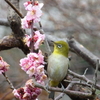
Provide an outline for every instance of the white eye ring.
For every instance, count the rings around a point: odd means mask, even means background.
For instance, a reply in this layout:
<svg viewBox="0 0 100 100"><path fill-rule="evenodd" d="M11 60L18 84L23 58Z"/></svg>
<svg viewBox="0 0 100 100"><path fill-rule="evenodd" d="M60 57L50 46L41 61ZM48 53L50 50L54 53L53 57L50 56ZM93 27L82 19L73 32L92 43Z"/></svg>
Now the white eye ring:
<svg viewBox="0 0 100 100"><path fill-rule="evenodd" d="M62 48L62 45L60 44L57 45L58 48Z"/></svg>

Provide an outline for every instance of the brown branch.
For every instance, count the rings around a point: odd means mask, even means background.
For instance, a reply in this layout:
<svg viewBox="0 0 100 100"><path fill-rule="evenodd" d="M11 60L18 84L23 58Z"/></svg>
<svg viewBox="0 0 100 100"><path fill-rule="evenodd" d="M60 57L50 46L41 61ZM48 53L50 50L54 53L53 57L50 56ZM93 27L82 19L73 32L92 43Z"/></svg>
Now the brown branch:
<svg viewBox="0 0 100 100"><path fill-rule="evenodd" d="M94 98L94 97L91 93L87 93L76 91L75 91L64 89L52 87L48 87L48 90L51 91L60 92L65 93L70 96L72 96L76 97L74 96L78 97L79 96L81 98L85 98L83 99L88 98ZM35 87L38 87L44 89L44 86L40 85L42 84L35 83Z"/></svg>
<svg viewBox="0 0 100 100"><path fill-rule="evenodd" d="M80 56L91 65L94 67L92 68L96 68L97 59L100 59L98 57L93 54L88 50L81 44L78 42L73 38L72 38L68 40L69 45L72 51L73 51ZM100 62L99 64L99 71L100 69Z"/></svg>
<svg viewBox="0 0 100 100"><path fill-rule="evenodd" d="M18 8L17 10L16 8L10 1L6 0L5 0L16 12L22 19L23 17L23 15L19 12Z"/></svg>
<svg viewBox="0 0 100 100"><path fill-rule="evenodd" d="M9 26L9 24L7 20L2 18L0 18L0 25Z"/></svg>
<svg viewBox="0 0 100 100"><path fill-rule="evenodd" d="M10 49L14 47L19 47L21 44L20 43L14 36L10 35L11 36L6 36L0 40L0 51Z"/></svg>
<svg viewBox="0 0 100 100"><path fill-rule="evenodd" d="M9 79L7 75L5 74L7 73L2 73L6 80L10 86L13 91L15 89L12 83Z"/></svg>
<svg viewBox="0 0 100 100"><path fill-rule="evenodd" d="M29 48L25 45L23 41L21 41L13 36L14 35L9 35L11 36L6 36L0 40L0 51L10 49L16 47L21 49L25 54L29 53Z"/></svg>
<svg viewBox="0 0 100 100"><path fill-rule="evenodd" d="M9 12L8 17L8 21L12 30L14 34L17 39L22 39L25 33L25 29L24 31L21 27L21 20L17 13L9 6ZM9 1L15 8L19 10L19 0L9 0Z"/></svg>
<svg viewBox="0 0 100 100"><path fill-rule="evenodd" d="M29 53L29 49L25 44L23 41L24 38L26 33L25 34L25 30L21 28L21 20L17 13L15 12L16 10L15 9L13 10L10 6L12 5L17 9L19 10L19 0L8 0L10 1L6 0L4 0L10 4L9 8L8 21L11 28L13 32L12 35L4 37L4 38L0 40L0 51L3 50L11 49L12 48L17 47L21 49L25 54Z"/></svg>

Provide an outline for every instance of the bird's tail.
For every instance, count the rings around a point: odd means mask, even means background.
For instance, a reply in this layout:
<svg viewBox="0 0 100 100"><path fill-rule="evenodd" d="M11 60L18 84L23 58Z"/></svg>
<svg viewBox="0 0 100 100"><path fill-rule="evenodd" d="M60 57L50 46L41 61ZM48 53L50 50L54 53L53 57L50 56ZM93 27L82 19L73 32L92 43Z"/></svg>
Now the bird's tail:
<svg viewBox="0 0 100 100"><path fill-rule="evenodd" d="M54 100L55 92L53 91L51 91L49 95L49 98L52 98Z"/></svg>

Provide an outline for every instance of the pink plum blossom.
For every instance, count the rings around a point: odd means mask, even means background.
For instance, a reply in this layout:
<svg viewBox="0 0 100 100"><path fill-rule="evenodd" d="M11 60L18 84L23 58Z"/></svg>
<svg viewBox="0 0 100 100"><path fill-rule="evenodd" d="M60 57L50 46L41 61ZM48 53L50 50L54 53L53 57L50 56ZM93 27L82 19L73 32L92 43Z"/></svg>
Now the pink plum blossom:
<svg viewBox="0 0 100 100"><path fill-rule="evenodd" d="M32 2L30 1L28 1L24 3L25 10L30 10L32 6ZM30 7L29 8L29 6L30 6Z"/></svg>
<svg viewBox="0 0 100 100"><path fill-rule="evenodd" d="M24 3L25 10L31 10L32 8L32 2L30 1L28 1ZM44 4L42 3L37 2L39 1L35 1L33 5L34 6L38 6L39 10L40 9L42 8Z"/></svg>
<svg viewBox="0 0 100 100"><path fill-rule="evenodd" d="M26 16L27 20L33 20L33 21L38 18L40 22L40 18L42 14L42 13L41 9L37 6L33 6L30 11L28 11Z"/></svg>
<svg viewBox="0 0 100 100"><path fill-rule="evenodd" d="M30 36L26 34L24 40L25 44L29 47L30 47L30 43L32 40L31 36Z"/></svg>
<svg viewBox="0 0 100 100"><path fill-rule="evenodd" d="M40 45L41 45L45 38L45 35L44 34L40 34L40 32L38 31L36 31L34 37L33 36L35 44L34 45L35 49L38 49Z"/></svg>
<svg viewBox="0 0 100 100"><path fill-rule="evenodd" d="M25 17L21 20L22 22L22 28L26 29L24 28L30 28L31 22L32 22L36 23L40 21L40 18L42 14L42 12L41 8L43 7L43 3L38 3L37 0L34 4L34 6L31 1L27 1L29 2L25 2L24 5L24 6L27 11L27 13Z"/></svg>
<svg viewBox="0 0 100 100"><path fill-rule="evenodd" d="M5 73L9 68L9 64L8 64L4 61L2 57L0 57L0 74Z"/></svg>
<svg viewBox="0 0 100 100"><path fill-rule="evenodd" d="M21 24L23 29L30 28L31 26L32 21L31 20L27 20L26 16L22 19L21 20Z"/></svg>
<svg viewBox="0 0 100 100"><path fill-rule="evenodd" d="M14 89L13 92L14 96L19 99L22 100L36 100L37 96L42 92L42 89L35 87L34 86L33 79L31 79L27 81L24 87L22 87L18 89Z"/></svg>
<svg viewBox="0 0 100 100"><path fill-rule="evenodd" d="M40 34L40 32L39 31L35 31L34 35L31 39L31 36L27 35L26 36L24 40L27 46L29 47L30 46L30 42L32 41L32 38L34 42L34 46L35 50L37 50L44 40L45 38L45 34Z"/></svg>
<svg viewBox="0 0 100 100"><path fill-rule="evenodd" d="M20 88L20 91L19 89L15 89L14 88L13 93L15 97L20 99L21 100L22 100L22 96L24 93L23 88Z"/></svg>
<svg viewBox="0 0 100 100"><path fill-rule="evenodd" d="M37 71L37 69L41 64L44 68L43 63L44 65L44 56L43 56L41 51L39 49L39 53L30 53L27 55L28 56L20 60L20 65L22 69L23 70L28 74L30 75L28 76L36 75ZM43 71L44 71L44 70L43 69Z"/></svg>

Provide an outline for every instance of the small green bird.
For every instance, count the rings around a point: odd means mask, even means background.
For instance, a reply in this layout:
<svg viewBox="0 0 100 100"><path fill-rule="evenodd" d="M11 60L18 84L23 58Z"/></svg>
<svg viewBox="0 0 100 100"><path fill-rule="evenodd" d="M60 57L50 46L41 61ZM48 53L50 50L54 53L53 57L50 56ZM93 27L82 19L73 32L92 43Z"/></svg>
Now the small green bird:
<svg viewBox="0 0 100 100"><path fill-rule="evenodd" d="M47 69L48 75L50 79L50 85L51 87L55 87L58 86L59 83L64 79L67 74L69 63L68 54L69 52L69 48L68 43L67 43L63 41L57 41L55 42L54 43L54 50L52 54L48 57L48 65ZM54 100L54 92L53 91L49 94L49 98L52 98Z"/></svg>

